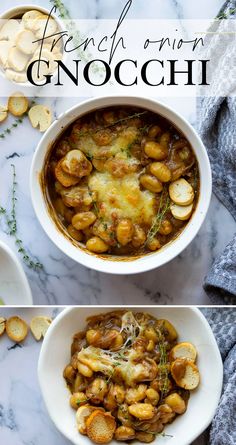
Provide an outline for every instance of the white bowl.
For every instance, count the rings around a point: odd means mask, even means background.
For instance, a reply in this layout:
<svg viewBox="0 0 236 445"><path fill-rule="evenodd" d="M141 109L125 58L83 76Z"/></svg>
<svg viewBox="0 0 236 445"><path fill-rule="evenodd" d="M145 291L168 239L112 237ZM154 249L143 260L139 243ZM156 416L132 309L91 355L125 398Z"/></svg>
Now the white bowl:
<svg viewBox="0 0 236 445"><path fill-rule="evenodd" d="M1 28L1 20L7 20L17 18L21 18L25 12L32 10L37 10L46 15L49 15L50 11L47 9L41 6L34 4L22 4L18 6L16 6L5 11L0 15L0 30ZM62 21L53 13L51 16L57 23L58 27L61 31L64 31L64 29ZM33 85L29 82L16 82L11 80L11 84L12 83L19 86L20 87L33 87ZM63 63L66 64L66 59L67 57L65 51L63 51ZM0 75L5 78L6 78L4 70L0 67ZM53 79L56 75L56 71L53 75ZM63 36L62 40L64 43L65 39ZM2 24L4 24L3 21Z"/></svg>
<svg viewBox="0 0 236 445"><path fill-rule="evenodd" d="M33 303L31 291L24 271L18 259L9 247L4 243L0 240L0 297L6 305L14 305L18 306L25 305L32 305Z"/></svg>
<svg viewBox="0 0 236 445"><path fill-rule="evenodd" d="M183 251L196 235L200 228L206 215L210 202L212 185L210 164L205 148L197 134L191 125L182 117L170 108L154 100L139 97L113 96L91 99L73 107L58 118L46 132L42 138L38 146L34 155L31 167L31 195L34 208L37 216L42 226L49 237L62 251L76 261L90 268L103 272L117 274L132 274L142 272L156 268L166 263L171 260ZM80 116L93 110L114 105L128 105L140 107L150 110L163 116L179 128L192 145L194 151L198 161L200 172L200 194L196 210L188 223L180 235L174 240L156 252L132 259L110 256L100 256L93 254L74 245L68 240L58 228L50 215L41 186L40 177L49 148L62 131Z"/></svg>
<svg viewBox="0 0 236 445"><path fill-rule="evenodd" d="M166 426L165 433L174 437L157 437L153 444L166 445L189 445L207 428L213 418L219 402L222 387L223 369L221 358L214 336L206 320L199 310L195 308L157 307L142 307L130 308L135 311L146 311L158 318L167 319L174 324L179 334L179 341L190 341L196 346L198 353L198 365L201 376L201 382L199 387L191 393L187 411L184 415L179 417L170 425ZM75 411L69 406L69 391L63 377L63 370L70 360L70 348L74 334L85 327L85 321L88 316L112 310L111 307L86 307L67 308L54 320L45 337L41 350L38 365L38 376L43 397L50 417L59 431L76 445L91 445L91 441L77 432L75 418ZM111 445L119 444L114 440Z"/></svg>

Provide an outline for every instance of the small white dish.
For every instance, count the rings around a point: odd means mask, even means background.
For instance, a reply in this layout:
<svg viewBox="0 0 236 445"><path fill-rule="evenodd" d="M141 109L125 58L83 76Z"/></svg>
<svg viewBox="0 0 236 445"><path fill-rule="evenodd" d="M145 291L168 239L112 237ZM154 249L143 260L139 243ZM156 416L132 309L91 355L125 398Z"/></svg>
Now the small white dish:
<svg viewBox="0 0 236 445"><path fill-rule="evenodd" d="M18 306L25 305L32 305L33 303L32 296L29 284L22 266L16 256L8 246L0 240L0 298L3 300L4 304L9 306L12 305Z"/></svg>
<svg viewBox="0 0 236 445"><path fill-rule="evenodd" d="M18 6L16 6L5 11L0 15L0 30L2 25L5 23L5 20L14 19L20 19L24 14L25 13L31 10L37 10L47 16L49 16L50 11L47 9L41 6L34 4L22 4ZM53 13L51 16L56 22L60 31L62 32L65 31L62 20L60 19ZM11 80L12 81L10 82L23 88L26 87L32 87L32 84L29 82L18 82ZM4 70L0 67L0 76L6 78ZM66 63L66 53L67 52L63 51L63 58L62 60L65 65ZM65 39L63 36L62 40L64 43ZM55 77L56 73L54 73L53 78Z"/></svg>
<svg viewBox="0 0 236 445"><path fill-rule="evenodd" d="M59 248L70 257L83 265L101 272L116 274L133 274L147 271L161 266L173 259L183 251L195 237L199 230L206 216L210 201L212 188L211 171L209 160L206 150L201 140L192 126L180 115L176 111L157 101L142 97L124 96L112 96L108 97L103 97L87 100L73 107L60 116L50 127L43 136L37 148L32 161L30 178L31 196L35 212L43 228L48 236L55 244ZM41 173L45 165L49 150L52 144L65 129L73 122L81 116L96 109L114 106L122 106L126 105L144 108L160 115L164 117L171 122L183 133L190 143L195 153L198 162L200 173L200 192L197 206L190 220L180 235L173 240L158 251L138 257L116 257L112 255L96 255L86 250L74 245L63 233L55 223L50 213L41 184Z"/></svg>
<svg viewBox="0 0 236 445"><path fill-rule="evenodd" d="M165 433L173 437L158 437L151 443L161 445L190 445L208 426L213 418L219 402L222 388L223 374L222 362L216 341L209 325L202 313L196 308L187 307L183 308L177 307L139 307L128 308L134 311L145 311L159 318L167 319L174 324L179 334L179 341L190 341L196 346L198 353L198 359L197 363L201 374L201 382L199 387L191 393L187 411L184 415L179 417L171 424L166 427ZM78 433L76 428L75 411L69 406L69 391L63 377L63 370L70 360L70 349L73 335L85 327L87 317L99 313L111 311L112 307L84 307L68 308L58 315L49 328L42 345L38 365L38 376L43 397L50 417L61 433L75 445L93 445L89 438ZM119 445L117 441L113 440L110 445Z"/></svg>

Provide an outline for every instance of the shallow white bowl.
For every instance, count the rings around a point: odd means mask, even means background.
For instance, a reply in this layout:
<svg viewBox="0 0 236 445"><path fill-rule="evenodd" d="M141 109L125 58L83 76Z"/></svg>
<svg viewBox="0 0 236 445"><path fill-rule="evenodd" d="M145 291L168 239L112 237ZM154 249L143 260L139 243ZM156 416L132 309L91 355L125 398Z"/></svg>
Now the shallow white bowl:
<svg viewBox="0 0 236 445"><path fill-rule="evenodd" d="M0 240L0 299L1 297L6 305L14 305L18 306L25 305L29 305L33 304L31 291L24 271L18 259L10 248L4 243Z"/></svg>
<svg viewBox="0 0 236 445"><path fill-rule="evenodd" d="M168 107L154 100L139 97L113 96L91 99L86 101L75 106L60 116L51 126L43 136L38 146L34 155L31 167L31 195L34 208L37 216L42 226L49 237L62 251L76 261L90 268L103 272L117 274L131 274L138 273L153 269L162 265L171 260L184 250L197 234L204 220L209 206L212 186L210 163L205 148L197 134L193 128L184 118ZM49 213L41 186L40 177L50 145L54 142L61 132L80 116L93 110L114 105L128 105L142 107L157 113L165 117L181 130L191 144L193 148L198 161L200 172L200 195L197 207L189 222L186 226L181 234L173 241L156 252L144 255L138 258L125 260L120 257L104 256L100 256L93 254L74 245L68 240L58 228Z"/></svg>
<svg viewBox="0 0 236 445"><path fill-rule="evenodd" d="M157 437L153 444L164 445L189 445L206 429L212 420L219 402L222 387L223 371L221 357L212 331L202 313L197 308L155 307L139 307L130 310L139 311L143 310L159 318L167 319L174 324L179 334L179 341L190 341L196 346L198 353L198 365L201 376L201 382L199 388L191 393L187 411L184 415L179 417L170 425L166 426L165 433L174 437ZM63 377L63 370L70 360L70 348L74 334L85 327L85 321L88 316L112 310L111 307L81 307L65 309L53 322L46 335L42 346L38 364L38 376L43 397L50 417L59 431L76 445L91 445L92 441L77 432L75 418L75 411L69 406L69 392ZM114 440L111 445L119 444Z"/></svg>

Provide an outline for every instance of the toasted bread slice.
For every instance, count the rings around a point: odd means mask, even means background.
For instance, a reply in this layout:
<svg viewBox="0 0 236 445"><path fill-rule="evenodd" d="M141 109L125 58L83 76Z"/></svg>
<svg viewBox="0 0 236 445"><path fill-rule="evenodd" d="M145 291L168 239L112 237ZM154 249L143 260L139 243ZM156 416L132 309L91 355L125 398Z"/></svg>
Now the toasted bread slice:
<svg viewBox="0 0 236 445"><path fill-rule="evenodd" d="M62 165L63 159L61 159L57 164L55 168L55 175L57 180L65 187L69 187L73 185L76 185L80 180L80 178L73 176L67 173L62 169Z"/></svg>
<svg viewBox="0 0 236 445"><path fill-rule="evenodd" d="M39 25L39 18L44 16L44 14L38 10L29 10L31 11L27 11L22 17L22 21L24 25L25 28L31 30L36 30Z"/></svg>
<svg viewBox="0 0 236 445"><path fill-rule="evenodd" d="M0 30L0 40L3 40L14 41L16 36L21 29L21 24L18 20L14 19L10 19L6 21Z"/></svg>
<svg viewBox="0 0 236 445"><path fill-rule="evenodd" d="M11 41L3 40L1 41L0 42L0 62L3 68L6 68L7 66L8 56L9 52L13 45Z"/></svg>
<svg viewBox="0 0 236 445"><path fill-rule="evenodd" d="M194 345L188 342L182 342L173 347L170 352L170 360L173 361L179 358L186 358L193 361L194 362L196 361L197 353L197 351Z"/></svg>
<svg viewBox="0 0 236 445"><path fill-rule="evenodd" d="M6 332L9 338L15 342L18 343L22 342L26 337L28 333L28 327L25 321L23 320L17 316L13 316L8 319L6 323Z"/></svg>
<svg viewBox="0 0 236 445"><path fill-rule="evenodd" d="M6 327L6 319L2 317L0 317L0 336L2 336L5 331Z"/></svg>
<svg viewBox="0 0 236 445"><path fill-rule="evenodd" d="M43 316L36 316L31 320L30 327L32 333L35 339L38 341L42 338L44 338L45 335L52 321L51 318L50 318Z"/></svg>
<svg viewBox="0 0 236 445"><path fill-rule="evenodd" d="M8 102L8 108L9 112L15 116L19 117L23 115L27 110L29 105L28 99L21 93L19 92L17 92L15 93L9 97Z"/></svg>
<svg viewBox="0 0 236 445"><path fill-rule="evenodd" d="M173 378L179 387L183 388L187 390L193 390L198 387L198 386L200 382L200 374L198 368L194 363L194 362L188 359L180 358L174 361L171 366L171 373Z"/></svg>
<svg viewBox="0 0 236 445"><path fill-rule="evenodd" d="M29 60L29 56L21 52L18 48L14 47L12 47L9 52L8 57L7 64L8 62L9 67L13 69L18 72L21 72L25 70L27 66Z"/></svg>
<svg viewBox="0 0 236 445"><path fill-rule="evenodd" d="M6 119L8 115L8 111L6 105L5 107L1 105L0 106L0 123L4 121L6 120L4 119Z"/></svg>
<svg viewBox="0 0 236 445"><path fill-rule="evenodd" d="M170 209L173 216L176 219L184 221L189 219L192 213L193 208L193 204L191 204L187 206L181 206L173 203L170 205Z"/></svg>
<svg viewBox="0 0 236 445"><path fill-rule="evenodd" d="M89 405L83 405L78 408L76 414L76 421L78 429L78 431L82 434L86 435L86 430L87 432L86 425L86 421L91 414L96 410L96 411L100 411L104 412L105 410L101 407L96 407Z"/></svg>
<svg viewBox="0 0 236 445"><path fill-rule="evenodd" d="M36 50L38 46L38 43L34 41L37 39L34 34L31 30L22 30L17 36L15 44L18 49L27 55L29 55L33 54Z"/></svg>
<svg viewBox="0 0 236 445"><path fill-rule="evenodd" d="M169 187L169 194L172 201L176 204L182 206L187 206L193 202L194 198L194 192L193 187L183 178L181 178L177 180L172 182Z"/></svg>
<svg viewBox="0 0 236 445"><path fill-rule="evenodd" d="M108 443L112 440L116 427L116 423L114 417L109 413L104 413L99 410L95 410L88 418L86 421L86 425L87 433L88 437L94 442L99 444Z"/></svg>
<svg viewBox="0 0 236 445"><path fill-rule="evenodd" d="M47 130L51 124L52 120L52 115L51 111L48 107L41 105L34 105L29 111L28 115L33 128L35 128L39 127L39 132L43 132Z"/></svg>
<svg viewBox="0 0 236 445"><path fill-rule="evenodd" d="M50 36L57 32L57 25L56 21L52 18L51 17L48 21L48 16L44 15L45 16L42 16L37 19L37 28L35 32L38 39L42 38L46 26L47 26L46 33L47 36Z"/></svg>

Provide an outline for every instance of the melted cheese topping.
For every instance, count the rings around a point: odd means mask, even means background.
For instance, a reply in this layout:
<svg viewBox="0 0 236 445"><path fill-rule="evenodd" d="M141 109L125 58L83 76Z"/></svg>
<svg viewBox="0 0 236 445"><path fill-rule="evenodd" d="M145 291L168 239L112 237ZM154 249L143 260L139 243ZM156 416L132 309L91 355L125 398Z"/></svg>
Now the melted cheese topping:
<svg viewBox="0 0 236 445"><path fill-rule="evenodd" d="M130 218L133 223L142 223L151 224L154 213L154 207L155 195L151 192L147 190L141 191L139 181L139 174L137 173L128 174L122 178L115 178L108 172L93 172L89 177L88 184L91 191L95 191L97 194L97 203L100 210L100 215L103 216L106 221L112 220L112 216L117 215L118 218Z"/></svg>
<svg viewBox="0 0 236 445"><path fill-rule="evenodd" d="M139 133L138 129L134 127L130 127L122 130L116 137L114 136L111 143L103 146L99 146L95 141L90 134L84 135L86 136L81 136L76 145L76 148L80 149L83 152L88 156L93 158L98 159L104 154L108 157L123 153L129 146L131 144L135 141Z"/></svg>

